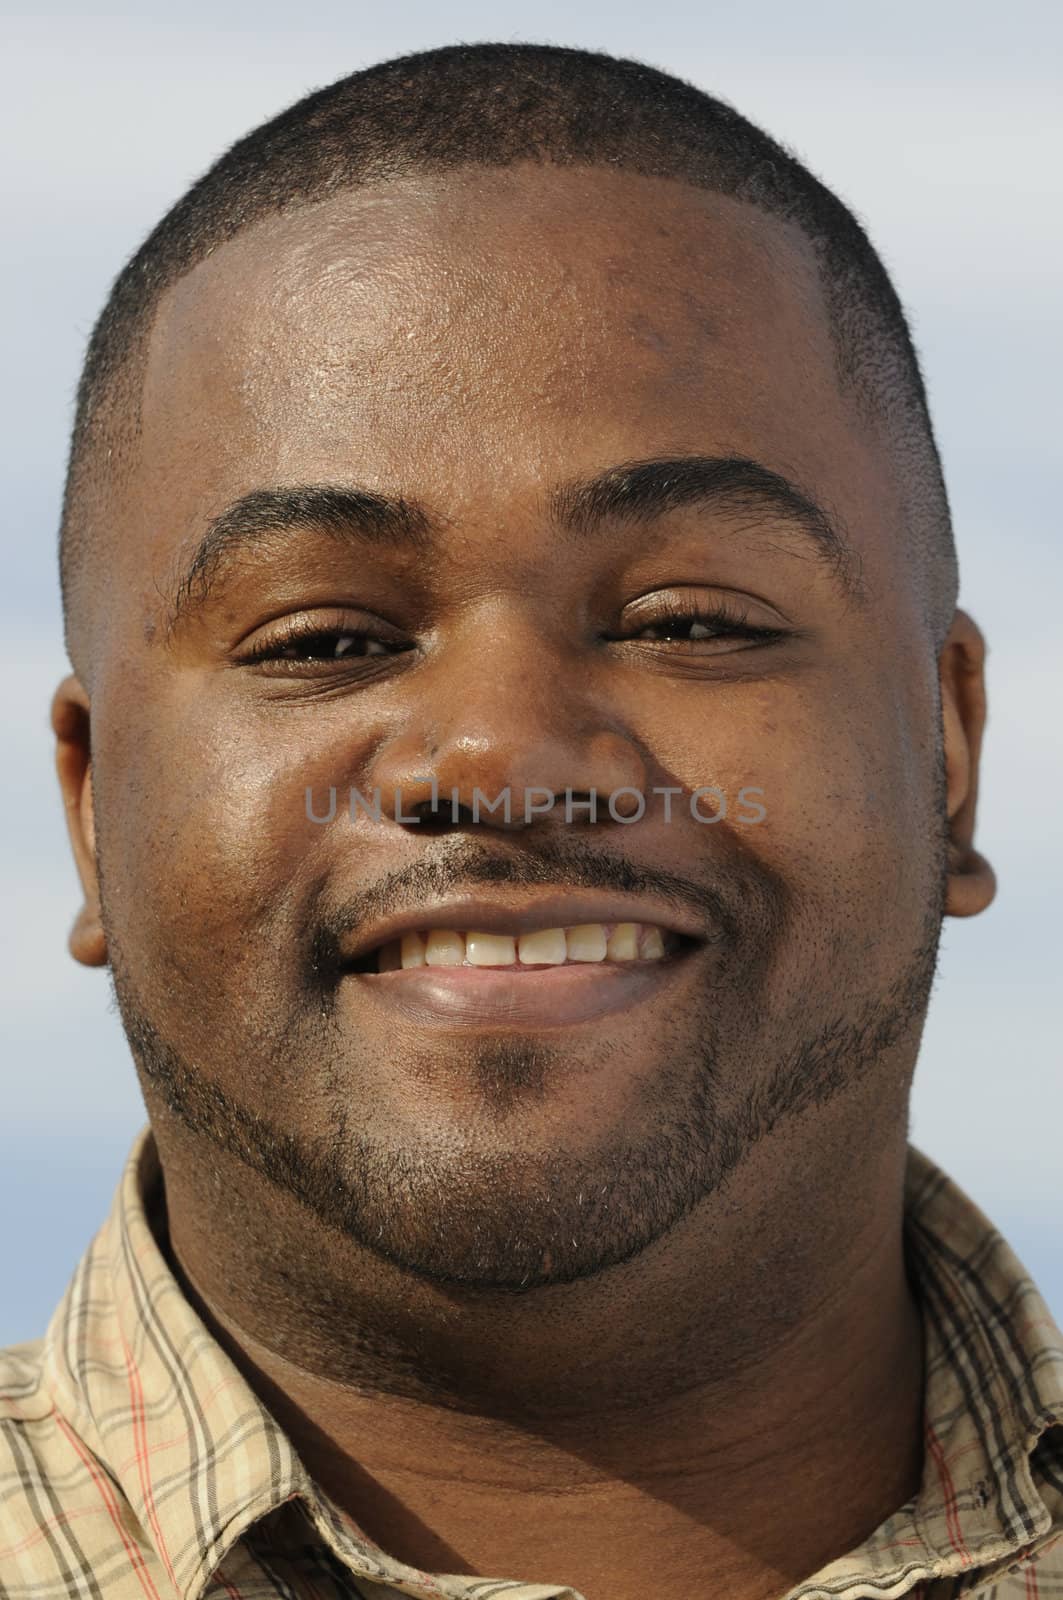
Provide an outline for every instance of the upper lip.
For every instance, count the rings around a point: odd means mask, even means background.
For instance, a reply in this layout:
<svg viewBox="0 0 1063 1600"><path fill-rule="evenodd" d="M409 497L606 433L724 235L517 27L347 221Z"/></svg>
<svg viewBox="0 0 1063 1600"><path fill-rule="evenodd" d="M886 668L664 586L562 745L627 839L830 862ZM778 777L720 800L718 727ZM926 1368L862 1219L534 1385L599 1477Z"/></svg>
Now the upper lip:
<svg viewBox="0 0 1063 1600"><path fill-rule="evenodd" d="M519 936L539 930L593 923L638 922L658 926L688 938L706 939L706 930L687 915L644 896L558 890L490 898L481 895L460 895L425 902L367 925L343 948L344 962L354 962L376 948L415 930L442 928Z"/></svg>

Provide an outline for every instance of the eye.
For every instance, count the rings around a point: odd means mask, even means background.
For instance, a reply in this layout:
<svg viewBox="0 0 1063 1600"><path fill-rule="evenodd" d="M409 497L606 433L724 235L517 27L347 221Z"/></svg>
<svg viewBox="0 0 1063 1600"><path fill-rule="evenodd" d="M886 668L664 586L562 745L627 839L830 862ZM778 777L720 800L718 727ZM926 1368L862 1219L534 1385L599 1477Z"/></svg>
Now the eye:
<svg viewBox="0 0 1063 1600"><path fill-rule="evenodd" d="M349 667L402 653L413 646L382 624L362 628L347 622L327 623L312 617L295 617L287 619L251 642L239 659L239 665L274 664L280 670L297 671L301 668L320 671L331 666Z"/></svg>
<svg viewBox="0 0 1063 1600"><path fill-rule="evenodd" d="M717 642L737 641L766 643L785 638L787 629L751 622L749 610L735 602L701 599L695 594L673 594L655 596L633 608L626 629L619 637L626 641L671 644L704 651Z"/></svg>

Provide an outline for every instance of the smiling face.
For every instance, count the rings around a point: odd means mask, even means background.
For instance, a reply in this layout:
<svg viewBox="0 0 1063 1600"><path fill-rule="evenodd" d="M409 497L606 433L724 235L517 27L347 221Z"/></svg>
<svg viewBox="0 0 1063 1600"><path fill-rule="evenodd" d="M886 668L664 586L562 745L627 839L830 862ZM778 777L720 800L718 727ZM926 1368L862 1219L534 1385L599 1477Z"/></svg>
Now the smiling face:
<svg viewBox="0 0 1063 1600"><path fill-rule="evenodd" d="M848 1102L857 1146L875 1109L902 1120L949 883L938 686L890 450L839 388L814 266L800 235L748 207L679 184L615 172L521 167L388 183L252 227L195 268L165 296L147 352L139 459L116 509L106 604L97 614L91 688L96 845L109 961L165 1165L170 1127L208 1164L220 1145L371 1251L448 1282L516 1285L585 1276L637 1253L703 1202L763 1139L800 1138L820 1163L819 1109ZM475 793L511 792L511 816L472 808ZM957 758L947 773L954 812L970 773ZM347 797L382 797L379 821Z"/></svg>

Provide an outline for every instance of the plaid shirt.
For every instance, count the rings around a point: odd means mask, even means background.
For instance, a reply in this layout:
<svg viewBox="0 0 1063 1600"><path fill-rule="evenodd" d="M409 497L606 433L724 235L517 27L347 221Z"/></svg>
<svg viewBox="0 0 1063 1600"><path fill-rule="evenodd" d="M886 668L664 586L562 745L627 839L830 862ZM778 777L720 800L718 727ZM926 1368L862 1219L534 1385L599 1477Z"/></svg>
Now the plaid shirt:
<svg viewBox="0 0 1063 1600"><path fill-rule="evenodd" d="M173 1600L333 1600L408 1595L428 1600L581 1600L570 1586L421 1572L377 1548L312 1482L290 1442L185 1300L158 1246L163 1191L154 1141L145 1127L133 1147L108 1218L86 1251L42 1339L0 1351L0 1600ZM975 1205L919 1151L909 1147L905 1237L926 1326L925 1464L920 1490L861 1545L792 1590L786 1600L909 1596L916 1600L1063 1598L1063 1336L1014 1254Z"/></svg>

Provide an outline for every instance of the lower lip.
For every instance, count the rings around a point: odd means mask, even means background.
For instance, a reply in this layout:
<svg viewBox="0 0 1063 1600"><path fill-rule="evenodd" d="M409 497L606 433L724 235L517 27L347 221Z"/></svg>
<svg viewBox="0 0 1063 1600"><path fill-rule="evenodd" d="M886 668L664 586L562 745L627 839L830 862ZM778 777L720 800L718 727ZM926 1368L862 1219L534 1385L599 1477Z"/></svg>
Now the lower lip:
<svg viewBox="0 0 1063 1600"><path fill-rule="evenodd" d="M433 1026L550 1029L594 1021L657 996L674 981L690 952L682 952L655 961L578 963L528 970L468 967L420 967L377 974L347 974L346 982L358 984L365 998L416 1023Z"/></svg>

